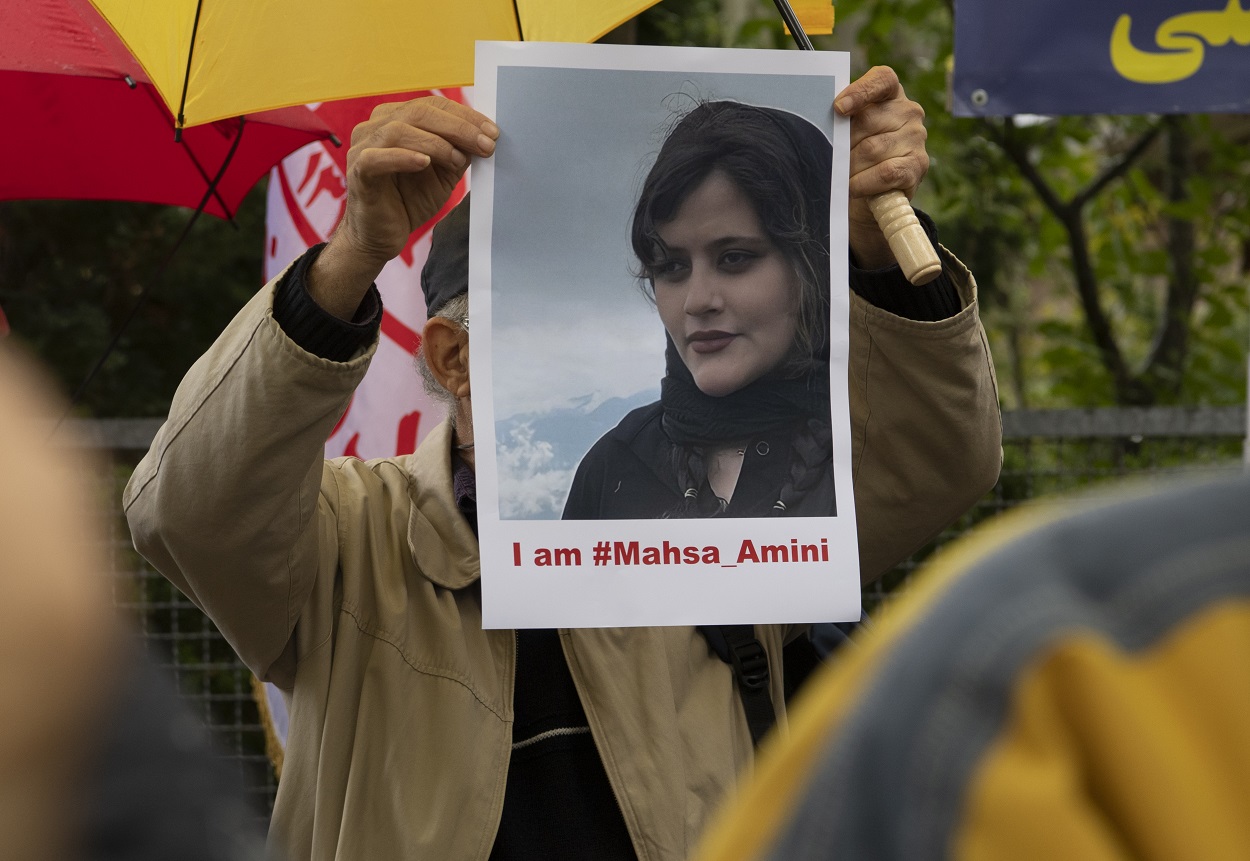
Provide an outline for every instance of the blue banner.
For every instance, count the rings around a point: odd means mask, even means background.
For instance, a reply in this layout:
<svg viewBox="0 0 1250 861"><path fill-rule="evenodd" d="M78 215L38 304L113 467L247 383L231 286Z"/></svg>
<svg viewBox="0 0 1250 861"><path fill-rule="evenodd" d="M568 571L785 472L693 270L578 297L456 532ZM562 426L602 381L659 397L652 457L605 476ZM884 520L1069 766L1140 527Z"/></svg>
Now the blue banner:
<svg viewBox="0 0 1250 861"><path fill-rule="evenodd" d="M1234 0L1124 0L957 0L955 7L955 51L953 77L953 112L958 116L995 116L1019 114L1250 112L1250 11Z"/></svg>

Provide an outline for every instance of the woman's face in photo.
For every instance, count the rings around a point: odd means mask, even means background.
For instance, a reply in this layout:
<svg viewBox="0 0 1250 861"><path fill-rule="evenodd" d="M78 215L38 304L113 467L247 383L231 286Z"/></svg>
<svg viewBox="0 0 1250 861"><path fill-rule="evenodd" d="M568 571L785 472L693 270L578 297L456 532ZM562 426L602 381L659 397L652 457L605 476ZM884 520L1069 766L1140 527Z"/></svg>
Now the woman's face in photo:
<svg viewBox="0 0 1250 861"><path fill-rule="evenodd" d="M684 199L672 220L658 226L657 232L667 248L667 257L653 269L655 300L662 322L699 389L710 396L725 396L764 376L784 362L793 349L799 306L798 274L766 233L750 201L723 172L714 171Z"/></svg>

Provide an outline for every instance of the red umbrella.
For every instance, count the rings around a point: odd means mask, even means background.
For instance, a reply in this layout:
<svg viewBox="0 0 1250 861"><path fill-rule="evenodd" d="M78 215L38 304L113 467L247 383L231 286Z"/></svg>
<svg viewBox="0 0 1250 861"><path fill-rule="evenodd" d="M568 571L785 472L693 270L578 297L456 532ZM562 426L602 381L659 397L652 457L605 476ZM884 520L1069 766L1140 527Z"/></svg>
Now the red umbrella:
<svg viewBox="0 0 1250 861"><path fill-rule="evenodd" d="M8 130L0 139L0 199L42 198L127 200L196 207L214 186L203 211L230 218L247 192L281 158L310 141L334 138L328 127L302 106L229 119L183 131L181 142L175 142L173 118L138 63L87 0L5 0L0 40L0 111Z"/></svg>

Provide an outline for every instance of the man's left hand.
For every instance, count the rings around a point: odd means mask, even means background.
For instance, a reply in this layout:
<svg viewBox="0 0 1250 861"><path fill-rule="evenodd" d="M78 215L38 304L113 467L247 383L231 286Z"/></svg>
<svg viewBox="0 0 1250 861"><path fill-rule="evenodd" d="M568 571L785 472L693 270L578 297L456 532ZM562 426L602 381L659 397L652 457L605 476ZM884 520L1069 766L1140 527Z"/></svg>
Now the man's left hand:
<svg viewBox="0 0 1250 861"><path fill-rule="evenodd" d="M928 169L929 161L925 147L927 132L924 126L924 110L919 104L907 98L895 72L890 67L878 66L871 69L839 93L834 102L834 109L851 120L849 199L849 242L857 264L863 268L882 268L896 262L881 231L867 205L867 197L895 189L902 190L909 200L913 197Z"/></svg>

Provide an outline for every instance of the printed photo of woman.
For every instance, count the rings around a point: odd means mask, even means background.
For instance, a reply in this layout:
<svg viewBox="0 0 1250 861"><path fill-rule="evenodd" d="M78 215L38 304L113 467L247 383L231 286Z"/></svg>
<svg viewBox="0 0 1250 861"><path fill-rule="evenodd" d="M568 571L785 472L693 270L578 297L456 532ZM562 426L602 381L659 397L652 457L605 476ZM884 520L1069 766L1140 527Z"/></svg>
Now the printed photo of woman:
<svg viewBox="0 0 1250 861"><path fill-rule="evenodd" d="M853 81L846 54L814 52L556 46L527 50L500 44L481 65L476 91L502 130L498 155L475 167L468 298L474 327L473 397L484 618L501 627L604 627L858 621L862 587L929 540L995 481L1000 455L996 393L971 275L943 249L941 275L919 289L904 277L866 200L887 188L914 194L928 169L922 108L907 97L892 70L879 66ZM930 242L937 243L936 225L917 212Z"/></svg>
<svg viewBox="0 0 1250 861"><path fill-rule="evenodd" d="M830 290L829 220L832 147L824 133L806 119L781 109L723 100L698 103L672 127L644 181L633 214L630 235L640 285L655 306L666 335L665 369L659 401L632 411L590 449L576 470L563 515L565 520L712 517L830 516L836 513L830 420L828 315Z"/></svg>

